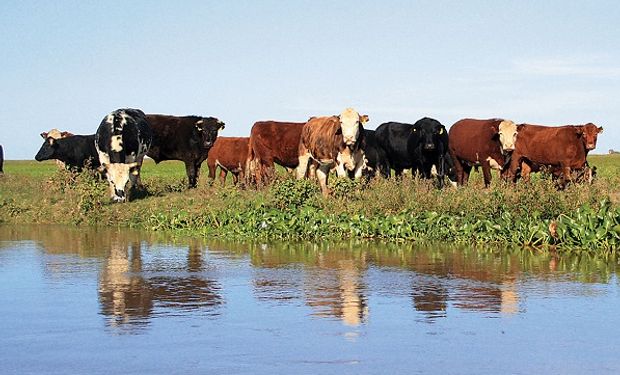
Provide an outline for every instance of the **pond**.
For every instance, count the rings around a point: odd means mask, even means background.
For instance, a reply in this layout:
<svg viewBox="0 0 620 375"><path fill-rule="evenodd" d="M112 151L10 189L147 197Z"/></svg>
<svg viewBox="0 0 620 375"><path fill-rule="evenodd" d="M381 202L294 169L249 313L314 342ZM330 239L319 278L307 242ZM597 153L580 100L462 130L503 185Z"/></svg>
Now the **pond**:
<svg viewBox="0 0 620 375"><path fill-rule="evenodd" d="M618 262L614 256L536 254L525 250L480 249L442 245L389 244L366 242L328 243L243 243L164 238L129 230L72 228L57 226L0 226L0 374L108 374L112 373L145 374L200 373L221 374L532 374L618 374L620 370L617 342L620 324L620 291L617 278Z"/></svg>

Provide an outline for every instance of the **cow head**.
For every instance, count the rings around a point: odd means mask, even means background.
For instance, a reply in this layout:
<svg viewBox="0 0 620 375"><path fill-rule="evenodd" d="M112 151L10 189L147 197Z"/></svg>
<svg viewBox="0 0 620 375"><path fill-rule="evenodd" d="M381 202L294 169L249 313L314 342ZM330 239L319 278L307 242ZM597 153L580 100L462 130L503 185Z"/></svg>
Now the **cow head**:
<svg viewBox="0 0 620 375"><path fill-rule="evenodd" d="M414 127L414 131L420 132L418 134L422 147L426 151L434 151L441 142L439 138L447 136L445 127L438 121L430 118L425 118L422 124L415 123Z"/></svg>
<svg viewBox="0 0 620 375"><path fill-rule="evenodd" d="M369 117L366 115L360 115L358 112L351 108L347 108L338 116L342 132L343 140L346 146L350 147L354 145L357 141L360 135L360 131L363 131L363 124L369 121Z"/></svg>
<svg viewBox="0 0 620 375"><path fill-rule="evenodd" d="M216 118L210 117L205 117L207 118L202 118L195 123L195 128L199 135L201 142L201 147L208 150L212 147L218 135L219 131L225 129L225 123L221 121Z"/></svg>
<svg viewBox="0 0 620 375"><path fill-rule="evenodd" d="M139 163L135 162L130 164L120 163L102 163L102 167L105 171L109 183L111 199L115 202L125 202L127 198L126 193L129 189L132 186L136 183L137 177L139 174Z"/></svg>
<svg viewBox="0 0 620 375"><path fill-rule="evenodd" d="M500 146L504 153L508 152L512 152L515 148L516 141L518 133L518 129L516 124L512 121L508 120L504 120L499 123L497 132L499 136Z"/></svg>
<svg viewBox="0 0 620 375"><path fill-rule="evenodd" d="M35 160L40 161L48 160L56 158L56 153L58 148L58 144L56 139L51 137L44 137L45 140L42 145L35 157Z"/></svg>
<svg viewBox="0 0 620 375"><path fill-rule="evenodd" d="M577 135L581 137L587 151L592 150L596 148L597 138L598 134L603 132L603 127L598 127L591 123L581 126L577 126L576 129Z"/></svg>
<svg viewBox="0 0 620 375"><path fill-rule="evenodd" d="M62 131L62 132L55 128L50 130L48 132L44 132L40 133L40 136L45 140L49 142L50 142L51 139L59 139L75 135L67 131Z"/></svg>

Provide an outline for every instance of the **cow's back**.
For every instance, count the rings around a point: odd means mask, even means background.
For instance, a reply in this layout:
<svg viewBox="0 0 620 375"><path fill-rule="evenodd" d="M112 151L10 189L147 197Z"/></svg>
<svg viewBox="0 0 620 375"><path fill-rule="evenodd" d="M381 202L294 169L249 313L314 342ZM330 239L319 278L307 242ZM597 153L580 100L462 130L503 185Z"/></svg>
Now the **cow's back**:
<svg viewBox="0 0 620 375"><path fill-rule="evenodd" d="M413 150L409 150L410 138L413 134L414 127L413 124L394 122L388 122L380 125L375 129L375 134L377 142L385 152L391 166L398 169L407 169L413 167Z"/></svg>
<svg viewBox="0 0 620 375"><path fill-rule="evenodd" d="M268 160L272 160L285 167L294 168L298 165L298 150L301 134L305 124L306 123L290 122L264 121L260 121L253 124L249 141L250 159Z"/></svg>
<svg viewBox="0 0 620 375"><path fill-rule="evenodd" d="M504 120L498 119L490 119L486 120L472 119L462 119L453 124L448 133L449 137L449 147L454 157L475 164L487 159L489 157L497 161L498 165L503 165L504 159L501 150L501 146L496 136L499 129L499 124Z"/></svg>
<svg viewBox="0 0 620 375"><path fill-rule="evenodd" d="M153 134L145 115L142 111L134 109L121 109L113 112L102 121L95 135L95 144L100 156L104 152L108 163L122 163L126 164L140 161L148 149L152 142Z"/></svg>
<svg viewBox="0 0 620 375"><path fill-rule="evenodd" d="M199 153L199 142L195 140L194 133L195 123L201 119L201 117L195 116L176 116L156 114L147 114L146 118L153 132L153 143L147 155L157 162L165 160L190 160L195 158L195 153Z"/></svg>
<svg viewBox="0 0 620 375"><path fill-rule="evenodd" d="M214 165L219 164L228 169L238 168L239 167L243 168L246 162L248 153L249 137L218 137L209 153L207 161L209 165Z"/></svg>
<svg viewBox="0 0 620 375"><path fill-rule="evenodd" d="M514 153L517 157L527 159L532 162L543 165L558 166L563 165L573 168L582 168L585 166L587 153L581 139L578 135L576 126L562 126L554 127L537 125L523 124L519 126L519 132Z"/></svg>
<svg viewBox="0 0 620 375"><path fill-rule="evenodd" d="M335 161L340 150L345 149L342 134L339 130L340 128L340 122L337 116L330 116L328 117L313 117L304 125L301 136L300 142L300 146L303 145L311 154L314 159L318 161Z"/></svg>

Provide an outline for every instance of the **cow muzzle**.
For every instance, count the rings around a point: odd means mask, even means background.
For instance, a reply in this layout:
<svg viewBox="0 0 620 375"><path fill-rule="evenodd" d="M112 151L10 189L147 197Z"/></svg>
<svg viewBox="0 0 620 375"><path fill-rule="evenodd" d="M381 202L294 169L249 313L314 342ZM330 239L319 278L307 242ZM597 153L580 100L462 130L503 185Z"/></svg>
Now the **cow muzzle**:
<svg viewBox="0 0 620 375"><path fill-rule="evenodd" d="M427 143L424 145L424 149L427 150L434 150L436 148L435 145L436 144L431 143Z"/></svg>
<svg viewBox="0 0 620 375"><path fill-rule="evenodd" d="M114 191L114 195L112 198L113 201L118 203L125 202L126 200L126 198L124 190L116 189Z"/></svg>

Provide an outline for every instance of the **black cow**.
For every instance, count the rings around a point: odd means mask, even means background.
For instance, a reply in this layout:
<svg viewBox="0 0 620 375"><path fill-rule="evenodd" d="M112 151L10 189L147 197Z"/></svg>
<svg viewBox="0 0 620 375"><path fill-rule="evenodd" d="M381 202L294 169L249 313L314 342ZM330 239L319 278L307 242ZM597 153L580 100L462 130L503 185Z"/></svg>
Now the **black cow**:
<svg viewBox="0 0 620 375"><path fill-rule="evenodd" d="M225 124L216 118L210 117L186 116L182 117L165 115L149 114L147 119L153 130L154 137L152 146L147 154L157 163L167 160L179 160L185 163L188 178L189 188L197 187L197 181L202 163L207 159L208 153L216 140L219 130L224 129Z"/></svg>
<svg viewBox="0 0 620 375"><path fill-rule="evenodd" d="M433 166L435 166L439 187L443 187L444 177L447 173L454 174L453 164L448 153L448 136L445 127L436 120L426 117L413 124L390 122L382 124L376 129L377 143L385 150L390 167L394 169L397 176L401 176L404 169L411 169L413 175L418 174L427 179L433 178Z"/></svg>
<svg viewBox="0 0 620 375"><path fill-rule="evenodd" d="M364 129L365 137L365 142L363 146L364 152L366 159L366 168L364 171L364 175L368 178L372 178L379 172L384 178L388 178L390 175L390 166L386 152L377 142L376 137L375 130Z"/></svg>
<svg viewBox="0 0 620 375"><path fill-rule="evenodd" d="M0 175L4 173L3 170L4 157L2 145L0 145Z"/></svg>
<svg viewBox="0 0 620 375"><path fill-rule="evenodd" d="M95 134L91 135L74 135L63 138L56 139L51 137L47 137L35 157L35 160L39 161L54 159L62 161L67 169L80 172L86 165L93 169L100 168L99 158L95 144Z"/></svg>
<svg viewBox="0 0 620 375"><path fill-rule="evenodd" d="M124 202L131 188L139 183L140 175L140 169L142 165L143 159L152 143L153 135L144 113L137 109L118 109L104 118L99 126L95 136L95 144L101 164L105 170L110 186L110 195L112 200L116 202Z"/></svg>

